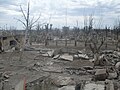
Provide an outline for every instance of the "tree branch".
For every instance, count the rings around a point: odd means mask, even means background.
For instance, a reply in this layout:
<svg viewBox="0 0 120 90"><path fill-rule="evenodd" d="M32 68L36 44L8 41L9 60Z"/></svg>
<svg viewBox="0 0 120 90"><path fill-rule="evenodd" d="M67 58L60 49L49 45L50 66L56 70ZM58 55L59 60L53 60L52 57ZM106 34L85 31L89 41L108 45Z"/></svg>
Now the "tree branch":
<svg viewBox="0 0 120 90"><path fill-rule="evenodd" d="M41 13L38 18L32 23L30 24L32 25L36 23L40 18L41 17Z"/></svg>
<svg viewBox="0 0 120 90"><path fill-rule="evenodd" d="M25 20L27 21L27 19L23 10L20 4L20 8L22 13Z"/></svg>
<svg viewBox="0 0 120 90"><path fill-rule="evenodd" d="M20 22L26 27L26 25L22 20L14 18Z"/></svg>

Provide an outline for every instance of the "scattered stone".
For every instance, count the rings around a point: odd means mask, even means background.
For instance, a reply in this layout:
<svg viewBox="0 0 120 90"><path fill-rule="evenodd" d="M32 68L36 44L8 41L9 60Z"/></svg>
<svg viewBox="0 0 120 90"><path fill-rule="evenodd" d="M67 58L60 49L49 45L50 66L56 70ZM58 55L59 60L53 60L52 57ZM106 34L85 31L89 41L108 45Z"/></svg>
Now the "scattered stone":
<svg viewBox="0 0 120 90"><path fill-rule="evenodd" d="M83 66L84 69L89 70L93 70L93 67L91 66Z"/></svg>
<svg viewBox="0 0 120 90"><path fill-rule="evenodd" d="M89 84L85 84L84 90L106 90L105 87L106 86L102 84L92 83L87 83Z"/></svg>
<svg viewBox="0 0 120 90"><path fill-rule="evenodd" d="M75 90L75 86L64 86L60 88L57 89L60 90Z"/></svg>
<svg viewBox="0 0 120 90"><path fill-rule="evenodd" d="M73 61L73 56L68 54L64 54L60 56L60 59L69 61Z"/></svg>
<svg viewBox="0 0 120 90"><path fill-rule="evenodd" d="M40 54L45 57L49 57L49 54L47 53L43 53L45 54Z"/></svg>
<svg viewBox="0 0 120 90"><path fill-rule="evenodd" d="M35 66L40 66L40 62L38 62L33 65Z"/></svg>
<svg viewBox="0 0 120 90"><path fill-rule="evenodd" d="M58 59L60 56L60 54L56 55L52 58L54 59Z"/></svg>
<svg viewBox="0 0 120 90"><path fill-rule="evenodd" d="M85 54L78 54L79 58L85 59L89 59L89 57Z"/></svg>
<svg viewBox="0 0 120 90"><path fill-rule="evenodd" d="M107 80L105 81L106 87L106 89L104 90L115 90L114 87L114 85L112 81L111 80Z"/></svg>
<svg viewBox="0 0 120 90"><path fill-rule="evenodd" d="M54 50L50 51L47 52L47 53L49 57L53 57L54 53Z"/></svg>
<svg viewBox="0 0 120 90"><path fill-rule="evenodd" d="M108 68L107 71L109 75L108 74L108 79L116 79L118 77L117 70L116 72L115 68L111 67L112 68Z"/></svg>
<svg viewBox="0 0 120 90"><path fill-rule="evenodd" d="M95 75L95 80L97 80L104 81L108 76L108 72L107 74L106 69L97 69Z"/></svg>
<svg viewBox="0 0 120 90"><path fill-rule="evenodd" d="M48 72L58 73L62 73L63 71L63 69L59 67L50 66L46 66L42 68L43 71Z"/></svg>
<svg viewBox="0 0 120 90"><path fill-rule="evenodd" d="M5 73L4 78L8 79L9 77L10 76L6 74Z"/></svg>
<svg viewBox="0 0 120 90"><path fill-rule="evenodd" d="M53 81L52 79L53 84L54 84L59 87L61 86L74 85L75 85L75 82L73 78L69 77L68 77L58 76L60 77L56 77ZM62 90L62 89L61 88L61 90ZM66 90L66 89L65 88L65 90Z"/></svg>
<svg viewBox="0 0 120 90"><path fill-rule="evenodd" d="M119 72L120 70L120 62L117 62L115 66L115 67Z"/></svg>

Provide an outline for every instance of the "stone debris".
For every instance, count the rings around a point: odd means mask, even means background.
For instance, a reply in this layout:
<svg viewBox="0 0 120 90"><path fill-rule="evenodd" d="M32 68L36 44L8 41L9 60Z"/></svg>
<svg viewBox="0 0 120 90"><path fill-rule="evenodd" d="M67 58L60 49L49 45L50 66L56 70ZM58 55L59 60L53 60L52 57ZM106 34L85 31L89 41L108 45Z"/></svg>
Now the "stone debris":
<svg viewBox="0 0 120 90"><path fill-rule="evenodd" d="M106 69L97 69L95 75L95 80L99 80L102 81L100 80L104 81L108 76L108 74L106 70Z"/></svg>
<svg viewBox="0 0 120 90"><path fill-rule="evenodd" d="M53 57L54 53L54 50L50 51L47 52L47 53L49 57Z"/></svg>
<svg viewBox="0 0 120 90"><path fill-rule="evenodd" d="M120 70L120 62L117 62L115 66L115 67L119 72Z"/></svg>
<svg viewBox="0 0 120 90"><path fill-rule="evenodd" d="M59 59L70 61L73 61L73 56L68 54L64 54L60 56Z"/></svg>
<svg viewBox="0 0 120 90"><path fill-rule="evenodd" d="M74 79L70 77L59 76L55 78L52 80L52 82L53 84L59 87L62 86L75 85L75 83Z"/></svg>
<svg viewBox="0 0 120 90"><path fill-rule="evenodd" d="M50 66L46 66L42 68L43 71L48 72L58 73L62 73L63 72L63 68L59 67Z"/></svg>
<svg viewBox="0 0 120 90"><path fill-rule="evenodd" d="M85 54L78 54L78 57L83 59L87 59L88 61L89 57Z"/></svg>
<svg viewBox="0 0 120 90"><path fill-rule="evenodd" d="M113 67L111 67L107 69L108 75L108 79L112 80L110 79L116 79L118 76L117 70Z"/></svg>
<svg viewBox="0 0 120 90"><path fill-rule="evenodd" d="M60 88L57 89L59 90L75 90L75 86L69 86L71 85L67 86L64 86Z"/></svg>
<svg viewBox="0 0 120 90"><path fill-rule="evenodd" d="M67 72L71 75L75 74L78 75L85 75L90 74L83 68L66 68L66 72Z"/></svg>
<svg viewBox="0 0 120 90"><path fill-rule="evenodd" d="M91 83L87 83L89 84L85 84L84 90L105 90L105 85L103 84Z"/></svg>
<svg viewBox="0 0 120 90"><path fill-rule="evenodd" d="M60 56L60 54L56 55L52 58L54 59L58 59Z"/></svg>
<svg viewBox="0 0 120 90"><path fill-rule="evenodd" d="M93 54L93 56L79 50L69 49L68 48L64 49L64 48L56 50L50 49L44 49L28 48L30 47L26 48L27 53L32 51L33 52L29 55L35 54L39 55L39 59L35 60L37 61L31 60L32 61L26 60L27 64L26 65L24 60L16 64L17 61L14 60L9 63L9 61L5 61L9 64L9 67L8 67L0 68L1 71L0 76L0 81L2 81L6 83L12 82L11 79L11 77L17 79L18 77L16 76L22 75L19 77L23 77L24 75L28 75L29 77L33 74L32 78L27 80L27 88L28 86L30 90L44 90L44 89L45 87L46 89L45 90L48 90L47 88L48 88L53 86L57 89L53 89L51 88L51 90L117 90L115 89L114 88L114 82L117 82L118 84L117 86L119 87L119 82L120 64L120 60L119 62L120 56L120 52L116 51L104 51L101 53L100 54L98 60L97 65L95 65L95 58ZM50 81L47 81L47 79L37 80L39 79L36 77L41 76L44 73L50 76L49 77ZM6 71L6 72L10 70L9 69L10 67L11 71L15 69L17 71L13 71L17 73L15 73L12 75L11 75L7 73L2 73ZM14 90L22 90L18 88L17 81L14 87L14 84L13 87L17 88L17 89ZM21 68L19 64L23 65L24 68L21 71L20 68ZM77 84L81 83L78 89L76 89L76 85L79 85ZM4 65L4 62L3 63L1 59L0 65ZM36 76L35 78L34 80L30 80L35 76ZM80 80L84 80L85 83L84 83ZM103 83L98 83L98 82L102 82ZM6 89L4 90L8 90L10 89ZM35 53L38 52L39 50L39 53ZM36 75L37 74L39 75L37 76ZM10 84L12 87L11 83Z"/></svg>
<svg viewBox="0 0 120 90"><path fill-rule="evenodd" d="M105 80L106 90L115 90L114 87L113 81L107 79Z"/></svg>

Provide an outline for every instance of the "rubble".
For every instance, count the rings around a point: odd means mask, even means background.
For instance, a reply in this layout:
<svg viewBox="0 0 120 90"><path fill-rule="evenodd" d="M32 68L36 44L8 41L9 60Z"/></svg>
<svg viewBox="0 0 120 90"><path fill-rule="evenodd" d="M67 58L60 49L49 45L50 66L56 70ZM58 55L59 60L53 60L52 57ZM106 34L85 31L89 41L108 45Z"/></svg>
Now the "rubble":
<svg viewBox="0 0 120 90"><path fill-rule="evenodd" d="M59 59L70 61L73 61L73 56L68 54L64 54L60 56Z"/></svg>
<svg viewBox="0 0 120 90"><path fill-rule="evenodd" d="M3 73L1 74L3 78L1 78L5 83L9 83L9 84L11 88L16 87L17 82L19 84L18 76L21 75L20 78L24 76L24 75L28 75L27 77L27 86L28 90L44 90L46 87L46 90L49 88L52 90L82 90L80 89L87 90L91 90L95 89L100 90L115 90L113 81L118 82L119 85L119 80L118 81L115 79L119 79L118 72L119 70L120 64L118 60L119 60L119 54L118 56L116 52L113 53L109 52L102 54L100 54L98 65L94 66L94 57L90 57L88 53L83 52L79 50L69 49L50 49L38 49L34 48L33 50L28 50L24 53L26 54L30 54L23 57L24 60L20 62L16 63L18 62L16 60L8 61L7 62L9 66L5 67L1 69L0 68L1 72L10 71L14 70L14 73L10 74L5 73L3 76ZM49 77L50 81L49 81L46 79L38 80L38 78L34 78L34 80L30 80L33 79L33 75L34 76L38 77L43 75L44 72L48 77L49 74ZM13 82L14 80L18 80L14 85L11 83L9 82ZM39 55L38 59L34 60L36 54ZM78 89L76 89L76 85L78 84L81 83ZM1 60L0 64L4 65L5 62ZM29 57L29 59L26 60L26 57ZM11 89L4 89L7 90L13 90ZM107 78L110 81L106 81ZM91 63L90 61L92 60L93 62ZM12 53L10 52L5 52L8 53ZM14 79L12 80L11 79L12 77ZM103 83L98 83L98 82L102 82ZM20 64L22 64L22 68ZM28 79L28 76L29 77L31 78ZM84 82L80 81L83 80ZM40 51L39 52L39 53L36 52ZM30 59L31 56L32 59Z"/></svg>
<svg viewBox="0 0 120 90"><path fill-rule="evenodd" d="M66 72L67 72L71 75L75 74L78 75L85 75L90 74L83 68L66 68Z"/></svg>
<svg viewBox="0 0 120 90"><path fill-rule="evenodd" d="M105 90L105 85L103 84L91 83L87 83L89 84L85 84L84 90Z"/></svg>
<svg viewBox="0 0 120 90"><path fill-rule="evenodd" d="M107 73L106 69L97 69L95 75L95 80L98 80L103 81L108 77L108 73Z"/></svg>
<svg viewBox="0 0 120 90"><path fill-rule="evenodd" d="M60 54L56 55L52 58L54 59L58 59L60 56Z"/></svg>
<svg viewBox="0 0 120 90"><path fill-rule="evenodd" d="M67 86L64 86L60 88L57 89L59 90L75 90L75 86L69 86L71 85Z"/></svg>
<svg viewBox="0 0 120 90"><path fill-rule="evenodd" d="M114 85L112 81L110 80L105 80L106 88L106 90L115 90L114 87Z"/></svg>
<svg viewBox="0 0 120 90"><path fill-rule="evenodd" d="M64 71L63 68L59 67L49 66L44 66L42 69L43 71L48 72L58 73L62 73Z"/></svg>
<svg viewBox="0 0 120 90"><path fill-rule="evenodd" d="M54 78L52 81L53 84L59 87L63 86L74 85L75 85L75 82L73 78L69 77L57 76L59 77ZM62 89L61 88L61 90L62 90Z"/></svg>
<svg viewBox="0 0 120 90"><path fill-rule="evenodd" d="M83 59L87 59L88 61L89 57L85 54L78 54L78 57Z"/></svg>
<svg viewBox="0 0 120 90"><path fill-rule="evenodd" d="M120 70L120 62L117 62L115 66L115 67L119 72Z"/></svg>
<svg viewBox="0 0 120 90"><path fill-rule="evenodd" d="M107 69L108 75L108 79L116 79L118 76L117 70L113 67L111 67Z"/></svg>

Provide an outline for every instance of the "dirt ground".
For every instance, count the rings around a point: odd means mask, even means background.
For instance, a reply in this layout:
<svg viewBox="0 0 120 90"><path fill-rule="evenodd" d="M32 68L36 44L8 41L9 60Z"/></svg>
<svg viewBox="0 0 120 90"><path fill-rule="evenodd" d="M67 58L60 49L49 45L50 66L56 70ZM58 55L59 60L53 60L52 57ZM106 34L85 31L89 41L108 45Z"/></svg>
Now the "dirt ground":
<svg viewBox="0 0 120 90"><path fill-rule="evenodd" d="M53 59L50 57L45 57L41 56L39 52L37 51L25 51L21 53L21 52L16 51L10 52L10 51L8 52L4 52L0 54L0 72L9 76L6 78L1 78L1 88L2 86L4 87L3 90L14 90L15 86L19 83L20 79L21 81L24 77L26 81L26 83L34 81L38 79L49 78L47 77L54 79L54 78L59 76L68 77L74 78L75 82L78 83L81 81L90 81L92 79L93 75L89 74L78 74L80 75L73 73L67 72L66 68L70 68L77 69L77 70L82 67L86 66L90 66L93 67L93 63L92 63L88 60L77 59L71 62L69 61L59 60ZM36 46L37 49L38 47L42 49L44 48L48 48L52 49L54 48L50 47ZM32 90L40 90L38 89L29 89ZM49 69L52 69L52 71L47 70ZM57 47L54 49L58 48L60 47ZM22 53L22 57L20 57L21 55ZM78 50L79 48L75 49ZM36 45L32 46L35 47L35 46ZM37 62L37 66L36 64Z"/></svg>
<svg viewBox="0 0 120 90"><path fill-rule="evenodd" d="M72 62L67 61L53 60L52 58L40 56L38 52L36 51L26 51L22 52L22 57L19 56L21 56L21 52L15 51L11 52L4 52L0 54L0 72L5 74L9 76L10 77L5 80L1 79L1 81L5 81L3 82L4 84L4 89L2 90L14 90L15 85L21 80L25 77L26 81L29 82L38 78L45 76L47 77L48 76L53 77L53 78L57 76L67 76L72 77L78 81L83 79L84 80L88 80L92 77L89 75L83 75L81 76L77 75L73 74L75 75L71 75L63 70L67 67L71 67L71 68L75 67L76 68L84 66L88 66L89 65L93 66L93 64L88 61L84 60L86 61L79 60L75 60ZM43 71L43 67L44 68L48 67L47 68L51 67L58 68L58 67L62 68L63 71L61 73L51 72ZM39 62L40 66L39 70L33 68L34 66L37 62ZM51 65L48 64L51 62L53 62L53 64Z"/></svg>

